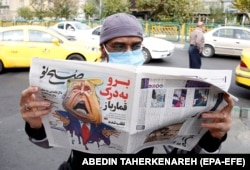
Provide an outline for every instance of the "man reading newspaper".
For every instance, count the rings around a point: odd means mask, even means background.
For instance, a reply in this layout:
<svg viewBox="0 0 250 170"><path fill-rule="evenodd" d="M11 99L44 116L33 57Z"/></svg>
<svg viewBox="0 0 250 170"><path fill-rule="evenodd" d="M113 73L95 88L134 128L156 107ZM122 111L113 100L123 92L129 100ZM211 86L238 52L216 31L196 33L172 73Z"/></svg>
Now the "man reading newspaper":
<svg viewBox="0 0 250 170"><path fill-rule="evenodd" d="M123 64L138 66L143 65L144 59L142 52L143 32L142 27L138 20L132 15L124 13L117 13L106 18L103 23L100 38L100 45L101 57L103 58L103 62ZM188 151L166 145L161 145L162 153L218 153L222 142L226 140L227 134L231 126L231 118L230 114L234 105L232 98L228 94L224 94L224 99L227 103L226 106L218 110L211 112L202 113L201 116L204 122L201 122L200 126L208 130L203 136L194 148L190 151ZM39 91L38 87L31 86L21 92L22 94L20 100L20 110L25 123L25 130L29 137L31 142L43 147L49 147L43 123L42 122L42 117L50 113L52 104L50 101L37 99L35 94ZM60 168L69 167L73 169L80 169L82 166L82 160L86 157L88 153L73 150L67 163L60 166ZM151 136L146 141L154 140L152 136L156 136L160 133L166 134L170 128L170 133L174 133L177 126L179 125L160 129L160 131L151 132ZM143 149L137 152L137 154L154 154L154 147L148 147L150 148ZM99 115L92 117L85 117L83 121L96 121L100 123ZM159 101L164 100L164 96L160 95L154 94L154 98ZM87 132L87 127L82 127L82 133ZM71 105L66 103L65 102L66 108ZM180 99L184 98L180 92ZM98 102L94 100L89 100L93 102ZM185 104L179 105L177 106L180 107ZM57 113L61 115L66 113ZM97 83L99 82L95 81L93 82ZM66 124L67 120L65 120Z"/></svg>

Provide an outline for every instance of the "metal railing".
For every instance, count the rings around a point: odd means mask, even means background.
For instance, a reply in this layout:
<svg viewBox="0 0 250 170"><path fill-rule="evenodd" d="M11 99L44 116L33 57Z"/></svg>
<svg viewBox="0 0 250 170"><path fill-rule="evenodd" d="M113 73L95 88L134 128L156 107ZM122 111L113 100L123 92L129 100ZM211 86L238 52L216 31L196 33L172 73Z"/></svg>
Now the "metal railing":
<svg viewBox="0 0 250 170"><path fill-rule="evenodd" d="M140 21L144 29L144 33L149 36L159 37L160 38L168 40L174 42L183 43L187 43L190 32L194 29L195 29L196 25L195 23L186 23L182 24L178 23L162 22L160 22ZM40 21L1 21L0 19L0 25L1 27L17 25L32 25L51 26L58 22L60 22L60 20ZM87 24L92 27L99 25L101 25L103 20L99 21L90 21L82 22ZM219 26L220 25L213 24L211 25L206 25L206 31Z"/></svg>

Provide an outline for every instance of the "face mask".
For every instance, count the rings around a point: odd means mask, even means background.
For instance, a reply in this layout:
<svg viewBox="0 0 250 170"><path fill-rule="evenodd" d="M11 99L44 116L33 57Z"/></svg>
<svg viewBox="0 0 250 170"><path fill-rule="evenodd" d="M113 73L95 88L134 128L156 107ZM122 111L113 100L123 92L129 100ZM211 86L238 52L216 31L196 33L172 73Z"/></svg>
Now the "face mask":
<svg viewBox="0 0 250 170"><path fill-rule="evenodd" d="M145 60L141 49L136 50L132 51L122 52L107 52L106 48L104 47L105 50L109 57L109 63L126 64L130 65L139 66L143 64Z"/></svg>

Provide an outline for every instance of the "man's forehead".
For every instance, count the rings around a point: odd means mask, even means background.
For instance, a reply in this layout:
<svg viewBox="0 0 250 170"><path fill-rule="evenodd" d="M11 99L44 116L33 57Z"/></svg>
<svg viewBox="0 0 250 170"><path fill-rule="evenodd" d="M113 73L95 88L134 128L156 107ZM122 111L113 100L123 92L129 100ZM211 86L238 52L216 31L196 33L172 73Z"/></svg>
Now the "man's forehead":
<svg viewBox="0 0 250 170"><path fill-rule="evenodd" d="M137 43L141 43L142 41L143 40L139 37L117 37L119 38L114 38L114 39L107 41L110 43L115 44L113 43L126 44Z"/></svg>

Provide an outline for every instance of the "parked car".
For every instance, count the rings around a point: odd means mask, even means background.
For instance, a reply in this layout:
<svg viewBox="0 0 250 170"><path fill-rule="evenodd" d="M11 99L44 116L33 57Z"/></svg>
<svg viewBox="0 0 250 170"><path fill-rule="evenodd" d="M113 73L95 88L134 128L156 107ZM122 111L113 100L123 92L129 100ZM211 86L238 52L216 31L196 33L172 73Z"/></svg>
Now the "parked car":
<svg viewBox="0 0 250 170"><path fill-rule="evenodd" d="M142 45L142 51L144 55L145 61L144 63L149 63L152 59L156 59L171 58L174 52L175 47L174 43L171 42L166 40L154 37L146 36L144 36L144 39Z"/></svg>
<svg viewBox="0 0 250 170"><path fill-rule="evenodd" d="M44 26L26 25L20 25L16 26L3 27L0 31L0 73L6 68L24 68L30 66L30 62L32 57L37 57L59 59L74 60L89 61L93 62L99 60L100 56L99 46L95 46L95 44L88 43L81 41L77 41L74 39L70 39L49 28Z"/></svg>
<svg viewBox="0 0 250 170"><path fill-rule="evenodd" d="M83 40L81 39L86 39L84 38L86 37L82 36L85 30L89 30L92 28L86 24L79 21L62 21L55 24L56 25L51 26L51 28L66 36L74 37L78 37L76 38Z"/></svg>
<svg viewBox="0 0 250 170"><path fill-rule="evenodd" d="M203 57L213 57L214 55L235 56L241 56L241 53L244 48L250 47L250 28L237 26L223 26L212 29L204 34L205 38L205 46L202 52Z"/></svg>
<svg viewBox="0 0 250 170"><path fill-rule="evenodd" d="M171 42L160 38L145 36L143 42L143 46L142 50L144 55L145 61L144 63L149 63L152 59L156 59L171 58L174 52L175 47L174 43ZM88 29L82 30L81 35L77 34L77 35L75 38L87 40L93 42L97 44L99 44L100 33L101 29L101 25L100 25L90 29Z"/></svg>
<svg viewBox="0 0 250 170"><path fill-rule="evenodd" d="M235 81L236 85L240 86L244 88L250 89L250 48L245 48L247 49L243 49L240 61L240 63L236 66L235 71Z"/></svg>

